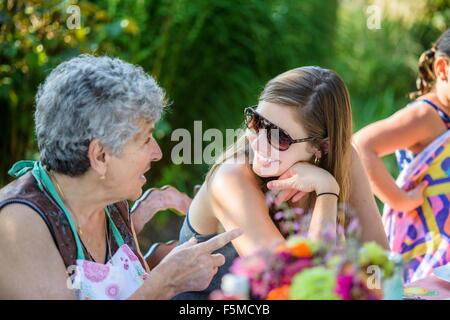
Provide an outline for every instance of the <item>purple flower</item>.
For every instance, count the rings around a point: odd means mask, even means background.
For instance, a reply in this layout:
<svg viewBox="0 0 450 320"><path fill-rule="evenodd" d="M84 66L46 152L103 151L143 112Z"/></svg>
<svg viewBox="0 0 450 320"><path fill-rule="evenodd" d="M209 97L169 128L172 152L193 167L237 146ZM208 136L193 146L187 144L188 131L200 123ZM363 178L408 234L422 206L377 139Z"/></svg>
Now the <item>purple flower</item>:
<svg viewBox="0 0 450 320"><path fill-rule="evenodd" d="M354 285L353 275L350 275L341 274L337 276L336 281L336 293L344 300L351 300L352 298L352 289Z"/></svg>
<svg viewBox="0 0 450 320"><path fill-rule="evenodd" d="M275 198L272 192L267 192L265 196L266 204L266 205L270 207L270 206L274 205L275 201Z"/></svg>
<svg viewBox="0 0 450 320"><path fill-rule="evenodd" d="M304 210L301 208L293 208L292 210L295 215L302 215L304 214Z"/></svg>
<svg viewBox="0 0 450 320"><path fill-rule="evenodd" d="M285 217L285 212L283 211L277 211L279 212L275 213L274 218L274 220L279 221L279 220L283 220Z"/></svg>
<svg viewBox="0 0 450 320"><path fill-rule="evenodd" d="M290 284L294 276L305 268L308 268L312 266L312 262L311 259L300 259L288 265L287 265L282 272L282 276L281 285L288 284Z"/></svg>
<svg viewBox="0 0 450 320"><path fill-rule="evenodd" d="M286 262L292 259L292 254L288 251L283 250L276 253L276 259L282 262Z"/></svg>
<svg viewBox="0 0 450 320"><path fill-rule="evenodd" d="M255 255L249 256L236 259L233 263L230 269L231 272L237 275L242 275L250 278L258 275L262 273L267 268L267 264L264 258L261 255L257 254Z"/></svg>

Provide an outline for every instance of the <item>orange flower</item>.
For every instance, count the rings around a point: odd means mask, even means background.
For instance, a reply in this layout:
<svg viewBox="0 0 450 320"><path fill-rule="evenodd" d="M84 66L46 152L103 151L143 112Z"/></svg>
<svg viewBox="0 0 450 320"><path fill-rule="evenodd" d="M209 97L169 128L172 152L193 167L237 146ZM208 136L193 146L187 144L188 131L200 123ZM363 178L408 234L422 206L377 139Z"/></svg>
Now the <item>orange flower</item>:
<svg viewBox="0 0 450 320"><path fill-rule="evenodd" d="M307 258L312 256L312 252L310 248L307 243L303 242L301 242L291 247L290 250L291 254L299 258Z"/></svg>
<svg viewBox="0 0 450 320"><path fill-rule="evenodd" d="M266 299L269 300L289 300L289 294L290 286L288 285L284 285L284 286L277 288L274 289L269 292Z"/></svg>

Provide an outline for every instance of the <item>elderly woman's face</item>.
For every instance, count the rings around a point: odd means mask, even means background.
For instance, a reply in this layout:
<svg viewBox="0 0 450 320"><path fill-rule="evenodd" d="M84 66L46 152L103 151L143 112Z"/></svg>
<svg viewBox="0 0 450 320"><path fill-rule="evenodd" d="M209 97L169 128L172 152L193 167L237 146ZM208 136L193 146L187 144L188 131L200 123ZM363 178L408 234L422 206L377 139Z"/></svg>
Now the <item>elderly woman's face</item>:
<svg viewBox="0 0 450 320"><path fill-rule="evenodd" d="M108 169L107 176L108 184L114 185L114 189L117 190L118 196L129 200L135 200L141 196L142 192L142 188L146 182L145 173L151 169L151 162L158 161L162 158L162 151L152 135L154 127L153 123L141 123L140 127L141 129L139 133L127 143L122 153L118 157L111 156L108 165Z"/></svg>

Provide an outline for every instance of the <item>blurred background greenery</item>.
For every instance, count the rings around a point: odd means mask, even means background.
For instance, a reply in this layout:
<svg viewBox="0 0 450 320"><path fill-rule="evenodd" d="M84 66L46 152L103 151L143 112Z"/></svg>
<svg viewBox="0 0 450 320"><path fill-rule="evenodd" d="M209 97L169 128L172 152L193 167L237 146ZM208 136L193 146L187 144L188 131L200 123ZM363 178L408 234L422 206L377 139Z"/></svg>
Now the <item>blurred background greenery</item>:
<svg viewBox="0 0 450 320"><path fill-rule="evenodd" d="M353 0L243 0L133 0L63 1L1 0L0 8L0 187L8 183L7 169L17 160L38 157L33 124L34 98L38 85L57 64L81 53L108 54L142 66L149 73L154 76L166 91L172 103L163 120L158 124L156 136L165 154L163 160L153 166L148 187L170 184L191 195L194 185L201 183L208 167L204 165L174 165L170 160L170 151L175 142L170 142L170 132L177 128L193 129L194 120L203 120L203 128L238 128L242 123L242 107L255 103L264 84L271 78L288 69L304 65L318 65L334 69L342 76L349 88L352 99L355 131L372 122L389 116L408 102L407 93L414 90L418 57L450 24L450 0L383 0L375 1ZM162 212L143 232L143 245L176 237L181 218ZM81 16L81 28L71 30L65 25L69 15L67 9L70 4L79 5ZM381 9L381 29L367 28L371 4ZM392 156L386 158L386 163L393 175L398 175Z"/></svg>

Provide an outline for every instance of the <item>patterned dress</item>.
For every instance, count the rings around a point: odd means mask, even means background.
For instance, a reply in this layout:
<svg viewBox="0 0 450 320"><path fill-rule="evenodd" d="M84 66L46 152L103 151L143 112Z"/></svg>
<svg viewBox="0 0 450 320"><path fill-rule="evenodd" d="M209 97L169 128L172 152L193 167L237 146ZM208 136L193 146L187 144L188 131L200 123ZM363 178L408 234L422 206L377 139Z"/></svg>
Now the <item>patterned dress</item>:
<svg viewBox="0 0 450 320"><path fill-rule="evenodd" d="M402 171L405 167L408 164L414 159L415 155L411 152L408 150L397 150L395 153L399 170ZM447 127L447 129L450 129L450 116L447 114L442 110L435 104L429 100L427 99L423 99L414 102L409 105L413 105L419 103L425 103L436 110L439 115L444 123Z"/></svg>
<svg viewBox="0 0 450 320"><path fill-rule="evenodd" d="M397 151L398 164L401 171L396 183L402 190L409 191L422 181L428 181L428 186L425 191L423 205L408 212L397 211L386 205L384 209L383 220L384 225L392 251L400 253L404 261L404 279L406 283L418 280L432 273L434 268L450 263L450 130L447 131L437 138L419 154L415 155L405 150ZM429 100L420 100L436 110L446 125L450 129L450 118L447 114Z"/></svg>

